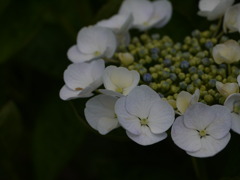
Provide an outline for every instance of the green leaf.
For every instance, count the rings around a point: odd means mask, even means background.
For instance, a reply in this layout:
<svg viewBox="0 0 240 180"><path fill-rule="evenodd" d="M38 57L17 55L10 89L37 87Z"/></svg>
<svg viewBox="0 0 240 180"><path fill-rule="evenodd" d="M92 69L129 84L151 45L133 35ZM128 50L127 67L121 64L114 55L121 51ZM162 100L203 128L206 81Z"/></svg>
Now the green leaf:
<svg viewBox="0 0 240 180"><path fill-rule="evenodd" d="M15 174L16 169L13 162L14 162L15 156L17 153L18 148L16 148L20 145L19 141L21 137L23 130L19 111L15 104L11 102L6 103L0 111L0 162L2 174L1 179L3 178L11 180L14 179L18 179L16 173Z"/></svg>
<svg viewBox="0 0 240 180"><path fill-rule="evenodd" d="M56 178L61 170L72 157L76 151L81 142L83 138L85 133L84 129L77 118L72 108L69 104L69 102L63 102L57 97L48 102L45 103L46 106L41 110L37 120L33 141L34 165L35 165L36 179L39 180L52 180Z"/></svg>
<svg viewBox="0 0 240 180"><path fill-rule="evenodd" d="M12 57L29 43L32 39L38 30L41 26L41 23L39 19L39 14L35 13L31 6L25 3L21 4L21 2L17 2L20 4L17 4L11 3L0 18L0 23L2 28L0 28L0 40L1 38L0 45L1 52L0 55L0 64L4 62Z"/></svg>

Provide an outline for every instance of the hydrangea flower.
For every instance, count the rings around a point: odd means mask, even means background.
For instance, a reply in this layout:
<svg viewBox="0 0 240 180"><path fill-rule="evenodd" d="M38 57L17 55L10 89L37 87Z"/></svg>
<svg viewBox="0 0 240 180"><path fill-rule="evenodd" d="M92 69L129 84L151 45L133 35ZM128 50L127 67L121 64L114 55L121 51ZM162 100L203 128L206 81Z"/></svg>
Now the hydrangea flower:
<svg viewBox="0 0 240 180"><path fill-rule="evenodd" d="M240 60L240 47L239 43L234 40L229 40L223 43L215 45L213 48L212 54L215 62L218 64L225 63L230 64L236 62Z"/></svg>
<svg viewBox="0 0 240 180"><path fill-rule="evenodd" d="M198 15L205 17L209 20L215 20L223 16L226 11L234 2L234 0L200 0L199 3L199 10Z"/></svg>
<svg viewBox="0 0 240 180"><path fill-rule="evenodd" d="M225 97L227 97L232 94L240 92L239 91L239 85L236 83L226 83L224 84L218 81L216 83L216 87L220 94L224 96Z"/></svg>
<svg viewBox="0 0 240 180"><path fill-rule="evenodd" d="M172 138L175 144L187 152L189 155L197 157L208 157L213 156L225 148L230 139L230 133L229 133L231 126L231 116L230 112L226 107L218 105L209 106L202 103L196 103L188 108L184 115L177 118L173 124L172 128L171 133Z"/></svg>
<svg viewBox="0 0 240 180"><path fill-rule="evenodd" d="M112 30L115 34L119 45L128 45L130 41L130 35L128 31L132 26L133 21L133 17L132 14L117 14L110 18L111 19L105 20L100 21L95 25L108 28Z"/></svg>
<svg viewBox="0 0 240 180"><path fill-rule="evenodd" d="M115 104L117 100L117 98L112 96L109 96L101 94L94 97L87 101L86 106L86 108L84 110L85 116L87 121L92 128L96 130L101 134L104 135L116 128L119 127L118 119L117 118L114 109Z"/></svg>
<svg viewBox="0 0 240 180"><path fill-rule="evenodd" d="M89 97L93 95L92 91L96 90L102 83L102 76L104 71L105 65L103 60L97 60L90 63L80 63L70 64L66 70L64 72L64 80L65 84L60 91L60 98L64 100L66 100L83 97Z"/></svg>
<svg viewBox="0 0 240 180"><path fill-rule="evenodd" d="M102 27L96 26L91 26L89 27L85 27L80 30L77 37L77 44L73 46L68 50L67 55L69 59L70 60L74 63L76 63L88 61L100 58L105 58L103 57L111 58L115 52L117 45L117 43L116 38L114 34L110 29Z"/></svg>
<svg viewBox="0 0 240 180"><path fill-rule="evenodd" d="M140 76L138 72L134 70L130 71L124 67L108 66L105 70L103 76L103 83L106 90L102 89L101 92L105 93L104 94L120 96L129 94L130 91L135 87L136 87L140 79Z"/></svg>
<svg viewBox="0 0 240 180"><path fill-rule="evenodd" d="M137 143L141 145L150 145L160 141L167 137L166 130L170 128L174 120L174 111L172 107L165 101L161 99L159 95L149 87L145 85L143 85L134 88L129 94L128 96L124 96L117 100L115 107L115 111L117 115L119 122L124 129L125 127L128 137Z"/></svg>
<svg viewBox="0 0 240 180"><path fill-rule="evenodd" d="M125 0L122 4L119 11L119 14L132 14L134 19L133 23L133 27L143 31L149 29L153 27L157 27L159 28L164 26L170 19L172 15L172 6L170 2L166 0L160 0L152 2L151 2L147 0Z"/></svg>
<svg viewBox="0 0 240 180"><path fill-rule="evenodd" d="M238 93L236 93L231 95L225 100L224 105L224 106L228 107L231 112L232 118L232 124L231 129L235 132L239 134L240 134L240 94Z"/></svg>
<svg viewBox="0 0 240 180"><path fill-rule="evenodd" d="M179 114L184 114L187 109L189 106L194 104L198 102L200 96L200 92L197 88L192 96L189 92L185 91L181 91L178 95L176 101L176 106L178 110L181 113Z"/></svg>
<svg viewBox="0 0 240 180"><path fill-rule="evenodd" d="M240 32L240 3L237 4L229 8L228 9L226 12L224 16L223 27L224 32L228 32L226 31L233 32Z"/></svg>

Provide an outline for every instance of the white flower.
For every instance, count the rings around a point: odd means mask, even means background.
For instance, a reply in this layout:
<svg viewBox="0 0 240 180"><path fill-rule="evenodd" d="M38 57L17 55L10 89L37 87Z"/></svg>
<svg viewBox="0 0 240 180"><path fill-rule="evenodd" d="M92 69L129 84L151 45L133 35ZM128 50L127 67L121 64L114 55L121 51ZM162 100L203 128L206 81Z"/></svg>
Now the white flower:
<svg viewBox="0 0 240 180"><path fill-rule="evenodd" d="M153 27L157 27L159 28L165 25L170 19L172 15L172 6L170 2L166 0L160 0L152 2L151 2L147 0L125 0L122 4L119 11L119 14L132 14L134 19L133 23L133 27L137 28L142 31L145 30L149 29Z"/></svg>
<svg viewBox="0 0 240 180"><path fill-rule="evenodd" d="M117 118L114 109L115 104L117 100L117 98L112 96L109 96L101 94L94 97L87 101L85 110L84 111L86 119L90 126L96 130L101 134L104 135L116 128L119 127L118 119Z"/></svg>
<svg viewBox="0 0 240 180"><path fill-rule="evenodd" d="M85 27L80 30L77 37L77 44L73 46L68 50L67 55L69 59L70 60L75 63L83 62L92 60L97 59L102 57L106 57L108 58L112 57L115 52L117 45L117 43L116 38L114 34L110 29L102 27L96 26L92 26L88 27Z"/></svg>
<svg viewBox="0 0 240 180"><path fill-rule="evenodd" d="M224 106L228 107L231 112L232 118L232 124L231 129L235 132L239 134L240 134L240 94L238 93L230 95L226 100L225 99Z"/></svg>
<svg viewBox="0 0 240 180"><path fill-rule="evenodd" d="M239 43L234 40L229 40L223 43L215 45L213 48L212 54L215 62L218 64L225 63L230 64L236 62L240 60L240 47Z"/></svg>
<svg viewBox="0 0 240 180"><path fill-rule="evenodd" d="M127 68L121 67L112 66L108 66L105 70L103 76L103 83L106 90L101 90L101 92L105 94L112 95L120 96L129 94L129 93L133 88L137 86L140 79L140 76L138 72L134 70L129 71Z"/></svg>
<svg viewBox="0 0 240 180"><path fill-rule="evenodd" d="M238 75L237 80L239 87L240 85L240 75Z"/></svg>
<svg viewBox="0 0 240 180"><path fill-rule="evenodd" d="M103 60L97 60L90 63L80 63L70 64L66 70L64 72L64 80L65 84L60 91L60 98L64 100L67 100L75 98L84 97L89 97L93 95L92 92L93 91L99 87L102 83L102 77L105 65Z"/></svg>
<svg viewBox="0 0 240 180"><path fill-rule="evenodd" d="M223 26L224 32L227 32L228 29L230 33L231 32L238 32L236 31L240 32L240 3L239 3L235 5L227 9L227 10L224 16Z"/></svg>
<svg viewBox="0 0 240 180"><path fill-rule="evenodd" d="M180 114L184 114L187 109L189 106L194 104L198 102L200 96L200 92L197 88L192 96L189 92L185 91L181 91L178 95L176 101L176 106L180 113Z"/></svg>
<svg viewBox="0 0 240 180"><path fill-rule="evenodd" d="M117 115L119 122L124 129L125 127L128 137L137 143L141 145L150 145L159 142L167 137L166 130L170 128L174 120L174 111L172 107L165 101L161 99L159 95L149 87L145 85L143 85L134 88L129 94L128 96L124 96L117 100L115 107L115 111Z"/></svg>
<svg viewBox="0 0 240 180"><path fill-rule="evenodd" d="M205 17L209 20L215 20L223 16L226 11L234 2L234 0L200 0L199 3L199 10L198 15Z"/></svg>
<svg viewBox="0 0 240 180"><path fill-rule="evenodd" d="M224 84L218 81L216 83L216 87L220 94L224 96L225 97L227 97L232 94L240 92L239 91L239 85L236 83L228 83Z"/></svg>
<svg viewBox="0 0 240 180"><path fill-rule="evenodd" d="M133 17L132 14L117 14L110 18L111 19L105 20L100 21L95 25L108 28L112 30L115 34L119 45L128 45L130 41L130 35L128 31L132 26L133 21Z"/></svg>
<svg viewBox="0 0 240 180"><path fill-rule="evenodd" d="M173 124L171 132L172 138L175 144L187 152L189 155L197 157L206 157L213 156L223 149L224 149L230 139L230 133L229 133L231 126L231 116L230 112L226 107L218 105L210 106L200 103L196 103L188 108L184 115L177 118Z"/></svg>

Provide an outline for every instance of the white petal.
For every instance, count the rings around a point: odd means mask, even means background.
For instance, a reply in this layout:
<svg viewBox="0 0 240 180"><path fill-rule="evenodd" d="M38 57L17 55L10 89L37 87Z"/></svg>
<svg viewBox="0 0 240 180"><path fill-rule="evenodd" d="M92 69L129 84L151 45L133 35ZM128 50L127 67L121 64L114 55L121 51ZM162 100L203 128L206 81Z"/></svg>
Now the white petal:
<svg viewBox="0 0 240 180"><path fill-rule="evenodd" d="M78 49L76 45L75 45L71 47L70 47L67 53L68 59L74 63L79 63L87 61L95 58L94 54L87 54L81 53Z"/></svg>
<svg viewBox="0 0 240 180"><path fill-rule="evenodd" d="M156 101L151 107L150 112L148 118L149 121L148 125L152 133L156 134L165 132L165 131L169 129L171 125L172 125L175 118L175 114L173 109L166 101L160 100L158 101Z"/></svg>
<svg viewBox="0 0 240 180"><path fill-rule="evenodd" d="M141 133L141 126L140 121L137 116L135 116L131 114L129 114L128 110L126 108L126 97L122 97L118 99L115 105L115 112L117 115L119 122L124 129L125 127L125 129L133 134L138 135Z"/></svg>
<svg viewBox="0 0 240 180"><path fill-rule="evenodd" d="M119 14L132 14L134 19L133 24L134 26L144 24L144 22L148 22L148 21L151 17L154 11L154 9L153 5L150 1L144 0L124 0L122 4L119 11Z"/></svg>
<svg viewBox="0 0 240 180"><path fill-rule="evenodd" d="M240 93L236 93L234 94L233 94L227 97L227 98L224 103L224 107L225 106L231 111L233 111L234 104L236 101L240 101Z"/></svg>
<svg viewBox="0 0 240 180"><path fill-rule="evenodd" d="M238 75L237 80L239 87L240 85L240 75Z"/></svg>
<svg viewBox="0 0 240 180"><path fill-rule="evenodd" d="M187 128L184 124L184 120L183 116L179 116L175 121L172 126L171 133L172 138L175 144L181 148L186 151L190 151L192 152L197 151L201 148L200 137L197 131L196 130Z"/></svg>
<svg viewBox="0 0 240 180"><path fill-rule="evenodd" d="M218 81L216 83L216 87L220 94L226 97L227 97L232 94L240 92L239 91L239 85L236 83L226 83L224 84Z"/></svg>
<svg viewBox="0 0 240 180"><path fill-rule="evenodd" d="M207 133L211 136L216 139L220 139L227 135L229 133L231 126L231 115L230 110L223 106L219 105L214 105L210 107L209 106L209 110L216 115L214 120L207 128Z"/></svg>
<svg viewBox="0 0 240 180"><path fill-rule="evenodd" d="M85 110L84 111L86 119L90 126L95 129L99 131L100 134L105 134L118 127L118 121L116 117L115 116L114 106L117 100L117 98L111 96L103 95L100 95L96 96L87 101Z"/></svg>
<svg viewBox="0 0 240 180"><path fill-rule="evenodd" d="M123 67L109 66L105 69L103 76L103 80L104 86L106 89L122 93L123 95L127 95L138 83L140 79L140 76L138 72L136 71L130 71L127 69Z"/></svg>
<svg viewBox="0 0 240 180"><path fill-rule="evenodd" d="M215 119L216 114L210 110L210 106L207 105L202 103L196 103L188 108L184 115L184 123L186 126L187 127L192 129L203 130L211 124Z"/></svg>
<svg viewBox="0 0 240 180"><path fill-rule="evenodd" d="M223 26L224 32L228 32L226 31L229 30L229 32L235 32L239 31L240 33L240 3L237 4L227 9L227 11L225 13L224 17Z"/></svg>
<svg viewBox="0 0 240 180"><path fill-rule="evenodd" d="M185 91L181 91L178 95L176 101L176 103L177 109L181 112L179 113L184 114L188 107L189 107L192 97L192 96L189 92Z"/></svg>
<svg viewBox="0 0 240 180"><path fill-rule="evenodd" d="M232 124L231 129L235 132L239 134L240 134L240 115L235 113L231 113L232 117Z"/></svg>
<svg viewBox="0 0 240 180"><path fill-rule="evenodd" d="M206 0L202 0L200 1L199 2L199 6L200 12L199 10L198 15L207 17L208 20L214 20L219 18L223 16L227 9L233 4L234 0L210 0L212 1Z"/></svg>
<svg viewBox="0 0 240 180"><path fill-rule="evenodd" d="M84 93L84 95L79 95L81 91L76 91L72 90L65 85L61 88L60 93L60 95L59 93L61 99L64 100L68 100L77 98L82 97L91 97L93 94L91 92L87 93Z"/></svg>
<svg viewBox="0 0 240 180"><path fill-rule="evenodd" d="M152 17L151 16L151 20L150 24L153 24L154 26L155 27L160 28L166 25L169 21L172 15L172 5L170 1L166 0L158 0L153 2L154 9L154 13Z"/></svg>
<svg viewBox="0 0 240 180"><path fill-rule="evenodd" d="M200 0L199 3L199 9L201 10L208 11L212 11L216 8L220 1L221 0L210 0L212 1L206 0Z"/></svg>
<svg viewBox="0 0 240 180"><path fill-rule="evenodd" d="M66 70L64 72L64 80L67 86L73 90L78 90L86 88L88 86L95 81L97 81L95 87L97 84L101 85L101 81L99 80L101 77L103 73L104 69L104 64L103 60L98 60L90 63L80 63L70 64Z"/></svg>
<svg viewBox="0 0 240 180"><path fill-rule="evenodd" d="M139 135L132 134L131 132L127 131L126 132L129 138L136 142L137 143L141 145L145 145L144 146L153 144L158 142L166 138L167 136L167 134L166 133L156 134L151 133L150 129L148 127L144 126L142 126L141 129L141 134Z"/></svg>
<svg viewBox="0 0 240 180"><path fill-rule="evenodd" d="M191 152L186 152L190 155L196 157L210 157L215 155L223 149L225 148L229 141L231 136L229 132L226 136L221 139L216 140L210 136L205 137L207 138L202 138L201 141L201 146L202 146L200 150L199 151Z"/></svg>
<svg viewBox="0 0 240 180"><path fill-rule="evenodd" d="M77 39L77 46L79 50L83 53L88 54L100 54L110 58L114 53L116 49L117 44L115 36L112 31L107 28L96 26L89 26L91 27L86 27L81 30L78 34Z"/></svg>
<svg viewBox="0 0 240 180"><path fill-rule="evenodd" d="M123 97L125 95L121 95L123 94L110 90L106 89L99 89L99 93L100 92L103 94L111 96L119 97Z"/></svg>
<svg viewBox="0 0 240 180"><path fill-rule="evenodd" d="M126 99L126 109L127 109L129 113L142 119L143 118L148 118L150 111L150 110L152 106L155 102L160 100L160 96L153 90L149 87L145 85L143 85L141 86L135 87L129 94Z"/></svg>
<svg viewBox="0 0 240 180"><path fill-rule="evenodd" d="M118 14L111 17L111 18L107 20L103 20L97 23L97 26L105 27L109 28L114 31L113 32L117 34L122 33L124 33L128 31L132 25L133 19L133 18L132 14Z"/></svg>

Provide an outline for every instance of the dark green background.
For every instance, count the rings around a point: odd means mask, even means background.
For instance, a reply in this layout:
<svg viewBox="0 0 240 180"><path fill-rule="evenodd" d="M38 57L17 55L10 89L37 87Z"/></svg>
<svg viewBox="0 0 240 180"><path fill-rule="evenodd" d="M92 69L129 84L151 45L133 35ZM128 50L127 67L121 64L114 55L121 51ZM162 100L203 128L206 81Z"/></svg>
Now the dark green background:
<svg viewBox="0 0 240 180"><path fill-rule="evenodd" d="M71 45L75 44L77 32L83 27L95 23L116 13L122 0L0 0L0 7L0 180L120 180L124 179L153 180L157 179L170 180L190 180L197 179L191 157L174 145L170 137L159 143L145 148L128 139L123 130L119 129L103 137L88 127L83 119L83 110L86 99L79 99L71 102L59 100L59 91L63 84L63 72L70 63L66 56L66 52ZM209 180L222 179L220 180L240 179L240 136L232 133L232 139L226 148L214 157L206 159L199 159L195 160L201 171L206 171ZM196 15L198 0L172 0L174 11L172 19L168 25L162 29L153 31L158 32L162 35L167 34L179 42L195 28L202 30L210 25L208 21ZM198 177L204 178L204 174Z"/></svg>

